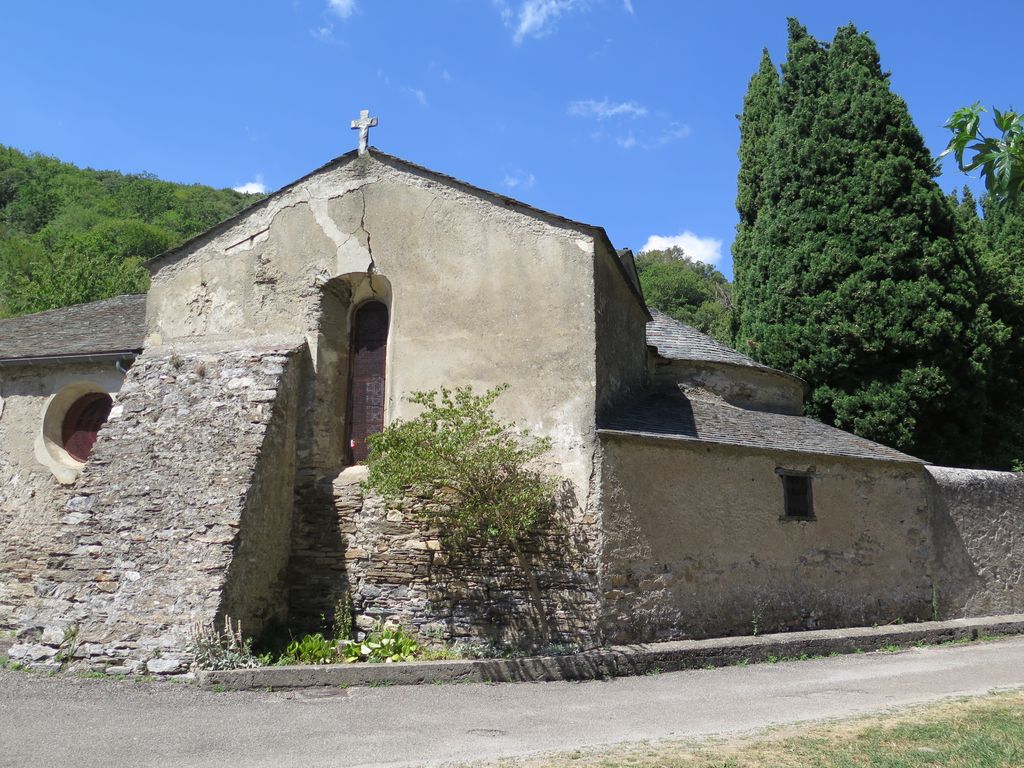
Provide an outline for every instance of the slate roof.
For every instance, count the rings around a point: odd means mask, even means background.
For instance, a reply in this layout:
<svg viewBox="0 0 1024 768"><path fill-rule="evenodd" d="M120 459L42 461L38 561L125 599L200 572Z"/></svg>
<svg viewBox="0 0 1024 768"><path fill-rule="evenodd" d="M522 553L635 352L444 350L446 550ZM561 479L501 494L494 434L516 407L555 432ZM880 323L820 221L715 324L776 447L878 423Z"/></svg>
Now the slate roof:
<svg viewBox="0 0 1024 768"><path fill-rule="evenodd" d="M753 368L788 375L759 363L696 329L673 318L657 309L649 308L652 319L647 325L647 343L656 347L660 355L668 359L706 361Z"/></svg>
<svg viewBox="0 0 1024 768"><path fill-rule="evenodd" d="M145 314L146 296L142 294L119 296L109 299L0 320L0 360L24 359L126 352L142 350L145 333Z"/></svg>
<svg viewBox="0 0 1024 768"><path fill-rule="evenodd" d="M694 392L671 391L652 395L622 409L602 422L599 431L605 434L617 434L730 445L744 447L842 456L855 458L905 462L926 463L914 457L805 417L749 410L729 405L713 395Z"/></svg>

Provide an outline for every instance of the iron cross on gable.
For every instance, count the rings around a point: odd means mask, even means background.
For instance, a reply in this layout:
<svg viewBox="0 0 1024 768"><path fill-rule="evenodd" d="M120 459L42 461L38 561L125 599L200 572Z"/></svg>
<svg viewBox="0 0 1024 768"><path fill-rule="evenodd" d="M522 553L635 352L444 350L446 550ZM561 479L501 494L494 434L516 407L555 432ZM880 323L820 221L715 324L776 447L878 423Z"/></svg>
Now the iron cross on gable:
<svg viewBox="0 0 1024 768"><path fill-rule="evenodd" d="M378 126L378 117L369 117L369 110L361 110L359 119L351 121L351 129L359 129L359 142L358 151L361 156L367 153L368 145L369 128Z"/></svg>

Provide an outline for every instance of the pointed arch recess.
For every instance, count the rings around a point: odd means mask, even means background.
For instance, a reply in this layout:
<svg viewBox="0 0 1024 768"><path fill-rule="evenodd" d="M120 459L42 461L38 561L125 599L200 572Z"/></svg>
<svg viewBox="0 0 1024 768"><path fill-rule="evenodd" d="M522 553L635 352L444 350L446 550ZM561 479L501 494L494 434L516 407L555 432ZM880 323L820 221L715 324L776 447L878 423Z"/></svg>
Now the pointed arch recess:
<svg viewBox="0 0 1024 768"><path fill-rule="evenodd" d="M348 407L347 463L351 464L364 462L368 455L368 436L384 430L385 378L389 321L389 313L386 305L379 301L371 300L363 303L354 312L352 324L350 381Z"/></svg>

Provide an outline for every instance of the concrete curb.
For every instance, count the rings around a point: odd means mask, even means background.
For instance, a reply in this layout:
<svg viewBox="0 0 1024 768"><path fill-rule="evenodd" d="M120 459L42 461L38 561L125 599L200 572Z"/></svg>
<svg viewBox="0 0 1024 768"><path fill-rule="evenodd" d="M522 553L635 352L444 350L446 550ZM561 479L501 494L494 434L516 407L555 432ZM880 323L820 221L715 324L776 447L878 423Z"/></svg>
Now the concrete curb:
<svg viewBox="0 0 1024 768"><path fill-rule="evenodd" d="M1024 634L1024 614L873 627L852 628L617 646L570 655L525 658L411 662L388 664L351 664L275 667L201 672L197 678L200 685L230 690L287 689L326 686L418 685L431 683L576 681L721 666L779 658L844 654L874 650L891 645L904 646L917 643L936 644L985 636Z"/></svg>

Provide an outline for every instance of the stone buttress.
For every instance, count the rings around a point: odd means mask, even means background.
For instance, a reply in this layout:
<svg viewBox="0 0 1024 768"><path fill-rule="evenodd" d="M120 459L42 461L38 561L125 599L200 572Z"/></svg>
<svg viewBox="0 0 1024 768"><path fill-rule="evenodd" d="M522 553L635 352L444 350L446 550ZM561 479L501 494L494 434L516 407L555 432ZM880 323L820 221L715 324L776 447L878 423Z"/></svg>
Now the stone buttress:
<svg viewBox="0 0 1024 768"><path fill-rule="evenodd" d="M302 347L182 352L155 350L140 357L130 372L82 477L66 491L61 529L46 570L34 583L36 595L21 612L17 641L9 656L37 667L58 666L58 659L73 656L95 670L175 674L188 670L187 637L192 624L221 622L226 615L241 621L246 634L258 633L267 623L286 620L285 573L288 560L294 489L296 404Z"/></svg>

